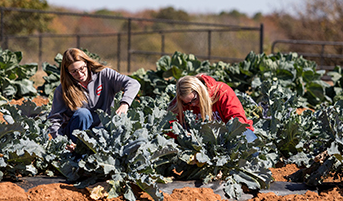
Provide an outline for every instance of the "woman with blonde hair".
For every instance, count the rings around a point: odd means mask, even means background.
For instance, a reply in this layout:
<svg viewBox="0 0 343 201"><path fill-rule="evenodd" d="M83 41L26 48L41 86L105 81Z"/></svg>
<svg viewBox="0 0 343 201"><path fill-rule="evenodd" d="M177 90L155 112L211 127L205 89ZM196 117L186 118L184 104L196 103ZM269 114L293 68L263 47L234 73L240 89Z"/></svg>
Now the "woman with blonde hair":
<svg viewBox="0 0 343 201"><path fill-rule="evenodd" d="M76 48L69 48L64 52L60 70L60 78L61 84L55 89L51 112L47 118L52 124L49 129L51 137L55 138L58 134L66 135L76 144L77 138L71 134L75 129L84 130L100 125L100 120L96 112L97 108L111 114L111 107L114 106L114 98L116 93L123 91L124 93L120 102L120 106L116 110L116 114L127 113L129 107L140 89L140 85L138 81L127 76L123 75L91 58L87 54L81 50Z"/></svg>
<svg viewBox="0 0 343 201"><path fill-rule="evenodd" d="M199 119L205 120L205 119L222 121L226 123L231 119L237 117L241 123L250 124L245 134L249 143L257 138L253 132L254 129L252 120L247 119L242 105L232 88L225 83L216 81L214 78L204 74L199 74L195 76L185 76L179 79L176 84L176 96L169 105L168 110L169 110L177 114L177 117L180 123L185 127L186 123L184 117L184 111L188 110L192 110L194 114L196 114ZM171 137L176 137L175 135L171 135Z"/></svg>

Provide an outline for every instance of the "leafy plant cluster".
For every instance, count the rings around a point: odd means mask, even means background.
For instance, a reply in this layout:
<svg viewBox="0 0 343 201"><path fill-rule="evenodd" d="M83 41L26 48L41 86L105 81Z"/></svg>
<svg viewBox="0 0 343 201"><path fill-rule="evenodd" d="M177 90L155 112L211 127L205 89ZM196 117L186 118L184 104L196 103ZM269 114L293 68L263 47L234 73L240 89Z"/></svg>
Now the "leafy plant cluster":
<svg viewBox="0 0 343 201"><path fill-rule="evenodd" d="M317 132L318 138L316 139L311 139L310 143L315 146L321 145L320 149L317 149L322 151L307 164L306 168L302 169L290 176L290 181L300 182L304 182L309 185L316 186L322 184L324 178L333 173L335 178L343 174L342 155L343 114L343 101L339 100L335 105L331 106L323 105L324 110L319 110L313 113L307 115L314 119L312 125ZM306 157L303 153L301 157L299 153L298 156L293 158L291 162L300 161Z"/></svg>
<svg viewBox="0 0 343 201"><path fill-rule="evenodd" d="M254 121L255 134L259 136L264 145L260 152L264 156L274 165L280 162L284 163L295 164L299 167L304 167L289 177L288 179L295 182L304 182L308 185L315 186L321 185L324 179L329 175L333 174L337 177L343 174L342 157L343 99L337 99L333 105L327 103L321 103L319 107L314 111L309 109L304 111L300 116L297 111L301 104L296 94L288 89L283 87L276 82L264 81L261 87L262 101L258 104L248 95L239 93L237 94L248 113L253 114L251 117Z"/></svg>
<svg viewBox="0 0 343 201"><path fill-rule="evenodd" d="M255 132L259 134L266 143L272 143L271 146L265 146L263 151L271 152L272 149L277 150L278 156L274 162L278 162L280 157L289 161L289 163L295 163L300 166L307 166L311 163L311 159L327 149L335 138L335 133L337 133L338 126L342 118L338 116L341 112L336 111L334 116L336 121L333 125L331 118L334 112L333 108L339 109L342 102L342 100L337 101L333 106L326 103L321 104L321 108L313 112L312 110L306 110L300 115L296 112L300 105L297 97L295 94L275 83L264 82L262 86L264 95L263 101L259 103L263 108L261 113L254 120L254 124ZM239 96L243 103L249 102L240 96Z"/></svg>
<svg viewBox="0 0 343 201"><path fill-rule="evenodd" d="M13 99L20 98L26 96L37 96L37 91L33 85L33 81L28 79L36 73L38 66L36 63L28 64L21 65L19 64L22 59L22 52L14 52L7 50L2 50L0 47L0 99L3 101L9 99Z"/></svg>
<svg viewBox="0 0 343 201"><path fill-rule="evenodd" d="M135 101L127 115L117 116L113 107L111 116L99 110L100 118L104 127L83 131L74 131L73 135L77 136L79 141L73 154L64 149L69 142L64 135L54 139L49 139L47 131L46 108L36 107L34 103L29 100L21 106L9 105L4 105L2 111L7 124L1 124L4 132L1 136L0 161L1 178L15 177L19 175L36 175L41 173L52 175L57 173L64 175L70 182L76 182L78 187L83 188L100 180L107 179L110 185L108 190L109 198L123 195L128 200L136 200L132 191L132 184L137 185L152 196L156 200L162 200L163 196L158 187L158 183L167 183L177 179L187 180L192 179L201 180L206 183L217 180L227 183L224 190L229 198L238 198L242 193L241 185L245 185L254 190L268 187L271 180L271 173L268 169L268 161L255 156L262 143L257 142L248 144L243 134L246 126L235 119L226 124L218 122L201 122L189 113L187 117L194 127L189 130L185 130L175 121L172 130L169 122L175 119L175 115L165 110L170 98L166 93L154 99L150 97L141 97L140 101ZM165 134L171 131L179 136L176 141ZM120 98L116 99L118 106Z"/></svg>
<svg viewBox="0 0 343 201"><path fill-rule="evenodd" d="M19 175L35 175L40 172L44 172L49 175L53 174L49 170L49 159L54 158L58 161L58 157L63 150L65 150L60 148L62 147L52 146L53 140L51 141L48 136L47 126L49 125L46 121L48 110L44 106L38 107L35 103L30 100L26 100L22 105L12 105L6 104L2 105L0 111L3 115L4 121L0 126L1 133L0 138L1 143L0 148L0 179L6 178L8 177L15 178Z"/></svg>
<svg viewBox="0 0 343 201"><path fill-rule="evenodd" d="M338 151L340 136L342 121L342 110L340 106L342 99L342 71L340 66L335 67L334 71L326 73L331 77L333 84L330 85L322 80L325 72L316 70L316 63L302 58L295 53L270 55L249 53L244 61L236 64L228 64L219 62L212 65L207 61L200 62L195 56L176 52L172 57L164 56L157 63L157 71L138 71L131 76L142 83L142 91L144 95L148 92L151 97L175 85L177 79L185 75L195 75L199 73L205 73L214 77L218 80L226 83L232 87L241 101L248 117L254 120L255 133L259 136L265 145L259 152L274 165L279 162L292 163L315 170L320 167L325 170L316 174L308 184L315 185L319 184L330 171L338 173L342 172L342 168L337 163L332 163L330 167L319 165L316 156L324 152L337 153L331 157L331 162L337 160L341 161ZM299 115L296 109L306 107L313 108L316 112L309 110ZM335 141L336 151L327 151ZM308 178L310 173L308 172L301 177L295 178Z"/></svg>
<svg viewBox="0 0 343 201"><path fill-rule="evenodd" d="M199 73L205 73L217 79L226 83L234 89L248 94L258 103L262 97L260 86L265 81L273 82L277 81L282 87L290 89L297 96L302 98L299 101L303 107L309 107L314 108L324 102L332 104L336 97L342 91L338 89L341 83L342 73L339 66L335 68L335 74L330 73L329 76L335 76L333 80L335 86L331 86L322 79L326 71L316 71L317 65L315 62L307 60L295 53L284 54L280 53L274 55L258 54L251 52L247 55L244 61L232 64L221 62L212 64L207 61L200 61L193 55L176 52L171 56L164 56L160 58L156 64L158 69L154 70L150 70L146 72L142 69L135 72L130 76L140 81L142 88L142 95L156 96L165 90L168 85L176 83L176 80L185 75L195 75Z"/></svg>
<svg viewBox="0 0 343 201"><path fill-rule="evenodd" d="M122 195L129 200L135 200L131 185L136 185L148 193L156 200L163 200L163 194L159 191L158 183L167 183L175 180L200 180L205 183L218 180L224 183L224 191L228 198L240 198L243 184L252 190L267 188L272 180L269 168L280 162L293 163L305 167L306 171L300 173L294 178L301 179L311 185L317 185L331 171L338 173L342 171L341 143L342 139L343 111L341 95L342 73L339 66L331 74L334 85L329 86L321 80L322 72L315 71L315 63L298 57L296 53L271 55L249 53L245 60L237 64L227 64L220 62L212 65L207 61L198 61L194 55L188 55L177 52L171 57L163 56L157 63L157 69L148 71L140 70L130 75L142 84L140 94L129 109L128 114L119 116L115 114L116 105L112 110L112 114L108 115L102 111L98 111L103 127L72 133L79 139L75 152L71 153L64 148L71 142L64 135L50 140L47 129L50 123L46 119L51 106L37 107L29 98L22 106L3 104L0 111L5 121L0 126L0 179L15 178L19 175L30 175L45 174L49 175L62 174L70 181L82 188L105 178L109 183L107 190L109 198ZM175 81L184 75L195 75L199 73L206 73L234 88L246 111L247 116L254 121L255 133L259 139L247 144L244 134L246 125L241 123L235 118L227 123L205 120L197 120L191 112L186 112L185 116L190 126L186 131L178 122L169 123L177 117L165 109L175 95ZM59 66L44 64L44 69L47 73L46 81L40 89L43 93L50 94L59 83ZM295 110L304 106L316 107L315 112L308 110L299 115ZM316 156L326 151L330 156L321 162L316 161ZM165 134L172 131L177 137L176 141ZM60 65L61 54L55 57L56 64ZM120 94L114 100L119 104Z"/></svg>

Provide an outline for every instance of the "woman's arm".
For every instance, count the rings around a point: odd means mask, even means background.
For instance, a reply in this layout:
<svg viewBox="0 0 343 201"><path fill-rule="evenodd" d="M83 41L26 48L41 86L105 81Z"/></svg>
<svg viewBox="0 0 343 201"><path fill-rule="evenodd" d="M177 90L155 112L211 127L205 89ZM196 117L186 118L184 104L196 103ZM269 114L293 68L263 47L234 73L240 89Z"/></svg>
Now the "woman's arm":
<svg viewBox="0 0 343 201"><path fill-rule="evenodd" d="M120 102L128 104L128 107L132 102L138 93L140 89L141 85L140 84L137 80L125 75L121 74L117 72L112 69L108 69L108 75L112 86L115 93L120 92L118 91L123 91L124 93ZM124 109L127 106L123 105Z"/></svg>
<svg viewBox="0 0 343 201"><path fill-rule="evenodd" d="M244 108L243 107L240 101L231 87L227 86L223 86L220 91L220 97L215 107L223 121L226 123L231 119L237 117L240 121L241 123L245 123L250 125L249 129L254 130L253 126L251 125L253 124L252 120L248 120L245 114Z"/></svg>
<svg viewBox="0 0 343 201"><path fill-rule="evenodd" d="M60 129L65 120L66 117L63 116L63 113L66 112L67 108L64 102L62 95L62 88L60 84L55 90L53 100L52 107L48 117L48 119L52 124L49 128L50 135L54 138L58 137L57 136L57 134L63 134Z"/></svg>

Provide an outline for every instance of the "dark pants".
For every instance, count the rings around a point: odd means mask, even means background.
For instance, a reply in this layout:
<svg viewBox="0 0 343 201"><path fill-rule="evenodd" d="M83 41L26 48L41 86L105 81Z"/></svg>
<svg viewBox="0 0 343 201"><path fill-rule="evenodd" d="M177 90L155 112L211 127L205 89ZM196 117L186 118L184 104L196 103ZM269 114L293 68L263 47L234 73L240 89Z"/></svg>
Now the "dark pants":
<svg viewBox="0 0 343 201"><path fill-rule="evenodd" d="M82 130L86 130L90 128L91 128L92 125L94 121L93 122L93 117L91 113L88 109L84 108L79 108L81 109L76 110L71 118L68 123L66 129L66 134L75 144L78 140L76 136L72 135L72 132L77 129Z"/></svg>

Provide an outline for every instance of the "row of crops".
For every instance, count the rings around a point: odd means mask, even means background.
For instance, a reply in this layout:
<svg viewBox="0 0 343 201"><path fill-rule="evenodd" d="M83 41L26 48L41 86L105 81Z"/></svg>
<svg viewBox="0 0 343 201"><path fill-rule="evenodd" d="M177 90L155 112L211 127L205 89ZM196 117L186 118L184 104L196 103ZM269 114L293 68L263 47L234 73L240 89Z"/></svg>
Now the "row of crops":
<svg viewBox="0 0 343 201"><path fill-rule="evenodd" d="M273 179L269 168L279 163L292 163L305 168L292 177L292 181L304 182L309 185L318 186L329 173L342 174L343 128L343 74L339 66L327 74L332 80L331 85L322 80L325 72L316 70L316 63L305 59L295 53L269 55L250 52L242 62L232 64L221 62L211 64L207 61L200 61L194 55L177 52L170 56L163 56L156 63L156 70L140 70L129 75L140 82L141 90L126 115L116 116L114 107L111 115L98 111L101 120L104 127L85 131L74 131L73 135L80 139L73 154L65 149L70 142L65 135L49 140L47 116L50 110L50 104L38 107L31 99L37 95L51 97L54 89L59 83L59 67L62 58L61 54L57 54L54 64L43 63L43 69L47 74L44 84L36 89L30 79L37 71L37 64L19 64L22 57L22 53L0 50L0 78L1 112L5 121L0 124L0 180L15 179L20 175L29 176L44 174L49 176L62 175L79 188L83 188L100 180L107 180L110 185L107 190L109 199L123 194L127 200L135 200L131 185L137 185L156 200L163 200L163 195L159 190L157 183L167 183L176 180L200 180L205 183L219 180L224 183L224 192L228 198L239 198L242 194L242 184L253 191L267 188ZM247 143L243 134L246 126L234 118L227 123L205 120L197 120L191 112L186 112L185 116L192 129L185 130L176 122L170 123L176 116L166 110L168 104L175 95L175 84L177 79L186 75L194 75L200 73L205 73L231 86L241 101L248 117L254 121L255 133L259 138L251 143ZM21 98L25 96L26 100L22 105L9 105L8 100ZM176 141L165 134L171 131L179 136ZM297 108L311 108L300 115L296 113ZM318 161L316 156L323 153L327 156ZM85 50L91 57L100 60L98 56ZM118 94L115 101L117 106L122 94Z"/></svg>

